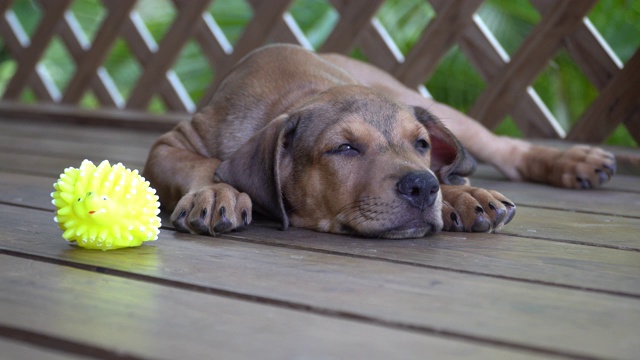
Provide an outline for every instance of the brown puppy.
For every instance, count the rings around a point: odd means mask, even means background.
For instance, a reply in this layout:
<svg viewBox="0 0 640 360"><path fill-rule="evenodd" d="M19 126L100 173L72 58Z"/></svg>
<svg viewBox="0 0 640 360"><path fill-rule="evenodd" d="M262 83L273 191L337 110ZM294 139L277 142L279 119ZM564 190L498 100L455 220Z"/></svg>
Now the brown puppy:
<svg viewBox="0 0 640 360"><path fill-rule="evenodd" d="M499 193L467 186L466 177L474 170L474 162L450 131L423 107L434 108L434 104L403 86L385 73L371 66L337 55L317 55L293 45L275 45L256 50L242 60L222 82L210 104L195 116L191 122L182 123L159 139L152 148L143 174L157 190L164 208L172 211L171 220L179 231L213 235L250 224L252 209L283 222L283 229L290 224L326 232L357 234L366 236L392 238L420 237L443 229L454 231L494 231L510 221L515 213L515 205ZM519 174L522 161L539 162L540 156L531 155L528 143L503 139L504 150L511 146L522 152L521 157L504 166L503 172ZM461 122L483 129L481 133L469 134L463 124L449 124L469 140L476 136L494 136L470 120L462 118ZM435 108L446 117L448 107ZM610 176L605 167L600 171Z"/></svg>

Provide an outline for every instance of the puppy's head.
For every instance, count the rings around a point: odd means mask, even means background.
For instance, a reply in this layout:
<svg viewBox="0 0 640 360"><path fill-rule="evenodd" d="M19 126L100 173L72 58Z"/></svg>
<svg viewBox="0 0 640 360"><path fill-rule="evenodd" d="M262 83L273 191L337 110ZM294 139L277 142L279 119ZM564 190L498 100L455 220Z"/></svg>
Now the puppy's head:
<svg viewBox="0 0 640 360"><path fill-rule="evenodd" d="M441 210L442 200L439 184L463 184L465 176L472 172L475 164L453 135L425 109L406 106L368 88L355 85L333 87L312 98L290 114L280 116L253 137L218 168L216 175L220 181L226 182L249 194L257 210L282 221L284 229L290 224L326 232L356 234L371 237L396 238L419 237L442 230Z"/></svg>

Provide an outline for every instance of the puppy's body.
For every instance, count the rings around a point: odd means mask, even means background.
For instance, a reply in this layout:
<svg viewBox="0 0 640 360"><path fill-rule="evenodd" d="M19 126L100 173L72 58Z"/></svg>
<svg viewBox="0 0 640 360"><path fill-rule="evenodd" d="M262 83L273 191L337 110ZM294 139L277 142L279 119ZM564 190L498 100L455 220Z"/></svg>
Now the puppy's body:
<svg viewBox="0 0 640 360"><path fill-rule="evenodd" d="M179 230L207 234L226 231L249 224L252 208L281 221L286 229L288 224L333 233L353 233L367 236L397 238L423 236L440 230L493 231L512 219L515 209L513 203L499 193L465 186L465 177L473 171L473 162L454 136L424 108L434 105L376 68L336 55L317 55L295 46L277 45L259 49L242 60L221 83L211 102L188 123L183 123L159 139L151 150L144 174L158 191L163 206L172 211L172 221ZM527 156L528 144L504 139L504 145L521 151L520 158ZM519 158L502 167L521 177ZM451 126L467 137L465 124L455 124ZM489 157L481 151L476 151L483 159ZM472 144L471 149L483 148Z"/></svg>

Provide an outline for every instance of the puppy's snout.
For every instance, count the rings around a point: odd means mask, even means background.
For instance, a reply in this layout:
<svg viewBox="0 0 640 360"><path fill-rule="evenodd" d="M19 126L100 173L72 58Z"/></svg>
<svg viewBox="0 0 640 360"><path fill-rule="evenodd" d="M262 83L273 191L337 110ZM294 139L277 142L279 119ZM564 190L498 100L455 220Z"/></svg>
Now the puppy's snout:
<svg viewBox="0 0 640 360"><path fill-rule="evenodd" d="M423 209L432 205L436 200L439 189L439 184L437 178L432 173L424 171L426 172L415 172L405 175L397 184L397 192L403 197L413 206L422 210Z"/></svg>

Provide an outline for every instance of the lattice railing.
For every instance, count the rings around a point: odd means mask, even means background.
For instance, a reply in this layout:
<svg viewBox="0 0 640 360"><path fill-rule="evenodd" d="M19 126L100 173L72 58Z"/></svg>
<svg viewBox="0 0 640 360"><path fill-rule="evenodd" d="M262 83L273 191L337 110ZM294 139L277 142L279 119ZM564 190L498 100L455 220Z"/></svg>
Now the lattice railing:
<svg viewBox="0 0 640 360"><path fill-rule="evenodd" d="M512 56L508 56L476 11L484 0L428 0L436 13L410 51L404 57L376 16L383 0L328 0L339 15L335 28L317 50L347 53L357 47L369 61L386 70L409 86L425 91L424 85L449 49L457 45L488 84L468 113L491 129L497 126L507 115L511 115L519 129L528 137L564 138L577 141L602 142L622 123L636 142L640 142L640 51L636 52L623 66L585 16L597 0L530 0L531 4L541 13L541 19ZM289 12L292 0L247 0L253 11L253 17L232 47L208 9L212 0L172 1L177 15L158 44L150 34L133 0L103 0L106 13L90 42L70 8L73 0L40 0L38 4L43 13L32 35L27 36L9 0L0 0L0 41L18 66L7 82L0 106L0 113L27 112L77 114L102 118L127 118L120 114L138 114L146 110L154 97L158 97L172 116L168 123L175 122L208 101L219 79L243 56L253 49L269 42L290 42L313 48ZM568 132L561 127L531 86L538 75L561 48L565 48L580 69L600 93ZM173 69L178 55L189 40L196 42L216 75L201 99L192 99ZM103 63L117 39L123 40L141 67L141 75L127 96L121 93ZM42 63L43 54L54 37L60 38L76 66L65 88L59 88L52 80L47 68ZM109 112L87 111L77 107L86 92L92 92L100 106ZM20 106L21 94L26 88L30 88L38 101L37 105Z"/></svg>

